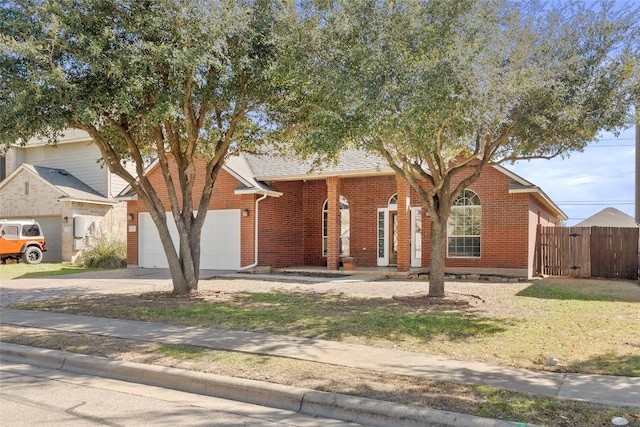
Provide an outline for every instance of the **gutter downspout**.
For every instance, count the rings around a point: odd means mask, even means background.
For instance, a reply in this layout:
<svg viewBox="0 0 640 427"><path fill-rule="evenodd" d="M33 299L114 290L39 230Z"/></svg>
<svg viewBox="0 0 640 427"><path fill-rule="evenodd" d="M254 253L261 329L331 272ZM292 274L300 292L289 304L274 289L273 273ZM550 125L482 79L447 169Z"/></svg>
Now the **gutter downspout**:
<svg viewBox="0 0 640 427"><path fill-rule="evenodd" d="M255 205L255 213L254 228L255 232L254 241L254 262L251 264L241 268L239 271L244 271L256 267L258 264L258 244L259 238L258 231L258 224L259 202L267 198L269 195L265 194L256 200Z"/></svg>

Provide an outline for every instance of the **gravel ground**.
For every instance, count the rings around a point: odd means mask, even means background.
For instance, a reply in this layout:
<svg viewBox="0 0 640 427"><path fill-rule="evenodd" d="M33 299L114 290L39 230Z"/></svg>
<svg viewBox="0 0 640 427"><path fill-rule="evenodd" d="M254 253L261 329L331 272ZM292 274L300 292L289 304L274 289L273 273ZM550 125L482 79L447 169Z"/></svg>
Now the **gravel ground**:
<svg viewBox="0 0 640 427"><path fill-rule="evenodd" d="M286 281L281 279L267 280L262 277L252 278L250 274L247 278L223 277L201 280L199 284L199 290L227 292L231 293L244 292L266 292L279 290L320 293L341 294L345 296L363 298L391 298L395 296L416 296L427 295L429 288L428 282L420 280L395 280L391 279L372 281L363 281L355 279L333 279L323 282L310 282L298 280L294 277ZM505 294L513 294L531 285L531 282L478 282L452 281L445 284L446 294L462 294L494 296Z"/></svg>

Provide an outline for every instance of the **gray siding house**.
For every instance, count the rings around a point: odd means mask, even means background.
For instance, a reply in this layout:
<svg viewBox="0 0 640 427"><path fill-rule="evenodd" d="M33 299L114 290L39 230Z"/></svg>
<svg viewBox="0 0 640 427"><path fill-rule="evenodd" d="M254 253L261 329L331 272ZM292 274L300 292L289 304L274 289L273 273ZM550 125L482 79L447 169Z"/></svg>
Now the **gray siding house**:
<svg viewBox="0 0 640 427"><path fill-rule="evenodd" d="M109 172L100 162L101 152L86 132L72 129L67 131L56 147L50 145L44 140L31 140L24 146L16 145L11 147L3 158L3 167L0 185L0 219L28 218L39 221L44 231L48 250L44 255L44 262L74 261L88 248L100 239L105 238L126 241L126 202L115 198L126 185L123 180Z"/></svg>

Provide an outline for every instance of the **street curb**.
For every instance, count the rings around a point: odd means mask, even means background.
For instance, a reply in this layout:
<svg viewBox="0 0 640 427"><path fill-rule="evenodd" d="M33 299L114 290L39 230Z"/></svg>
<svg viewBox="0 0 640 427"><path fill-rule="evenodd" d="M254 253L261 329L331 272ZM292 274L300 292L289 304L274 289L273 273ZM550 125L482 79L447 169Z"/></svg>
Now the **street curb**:
<svg viewBox="0 0 640 427"><path fill-rule="evenodd" d="M292 411L308 415L331 418L376 427L385 427L391 425L411 427L435 426L506 427L524 427L533 425L492 419L427 408L324 392L270 383L146 364L122 361L56 350L38 348L2 342L0 348L0 361L33 365L44 368L103 377L165 388Z"/></svg>

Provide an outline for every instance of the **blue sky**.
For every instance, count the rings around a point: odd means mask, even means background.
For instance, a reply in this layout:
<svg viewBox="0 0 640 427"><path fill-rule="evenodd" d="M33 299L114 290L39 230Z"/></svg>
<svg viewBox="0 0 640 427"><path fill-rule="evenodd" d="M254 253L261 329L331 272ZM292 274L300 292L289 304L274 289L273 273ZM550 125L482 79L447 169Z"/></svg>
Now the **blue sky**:
<svg viewBox="0 0 640 427"><path fill-rule="evenodd" d="M599 142L587 146L583 152L575 152L565 159L558 158L550 160L540 159L503 165L508 169L540 187L565 213L569 218L565 225L572 225L608 207L614 207L631 216L635 217L635 130L633 127L624 131L617 137L611 134L603 134Z"/></svg>

